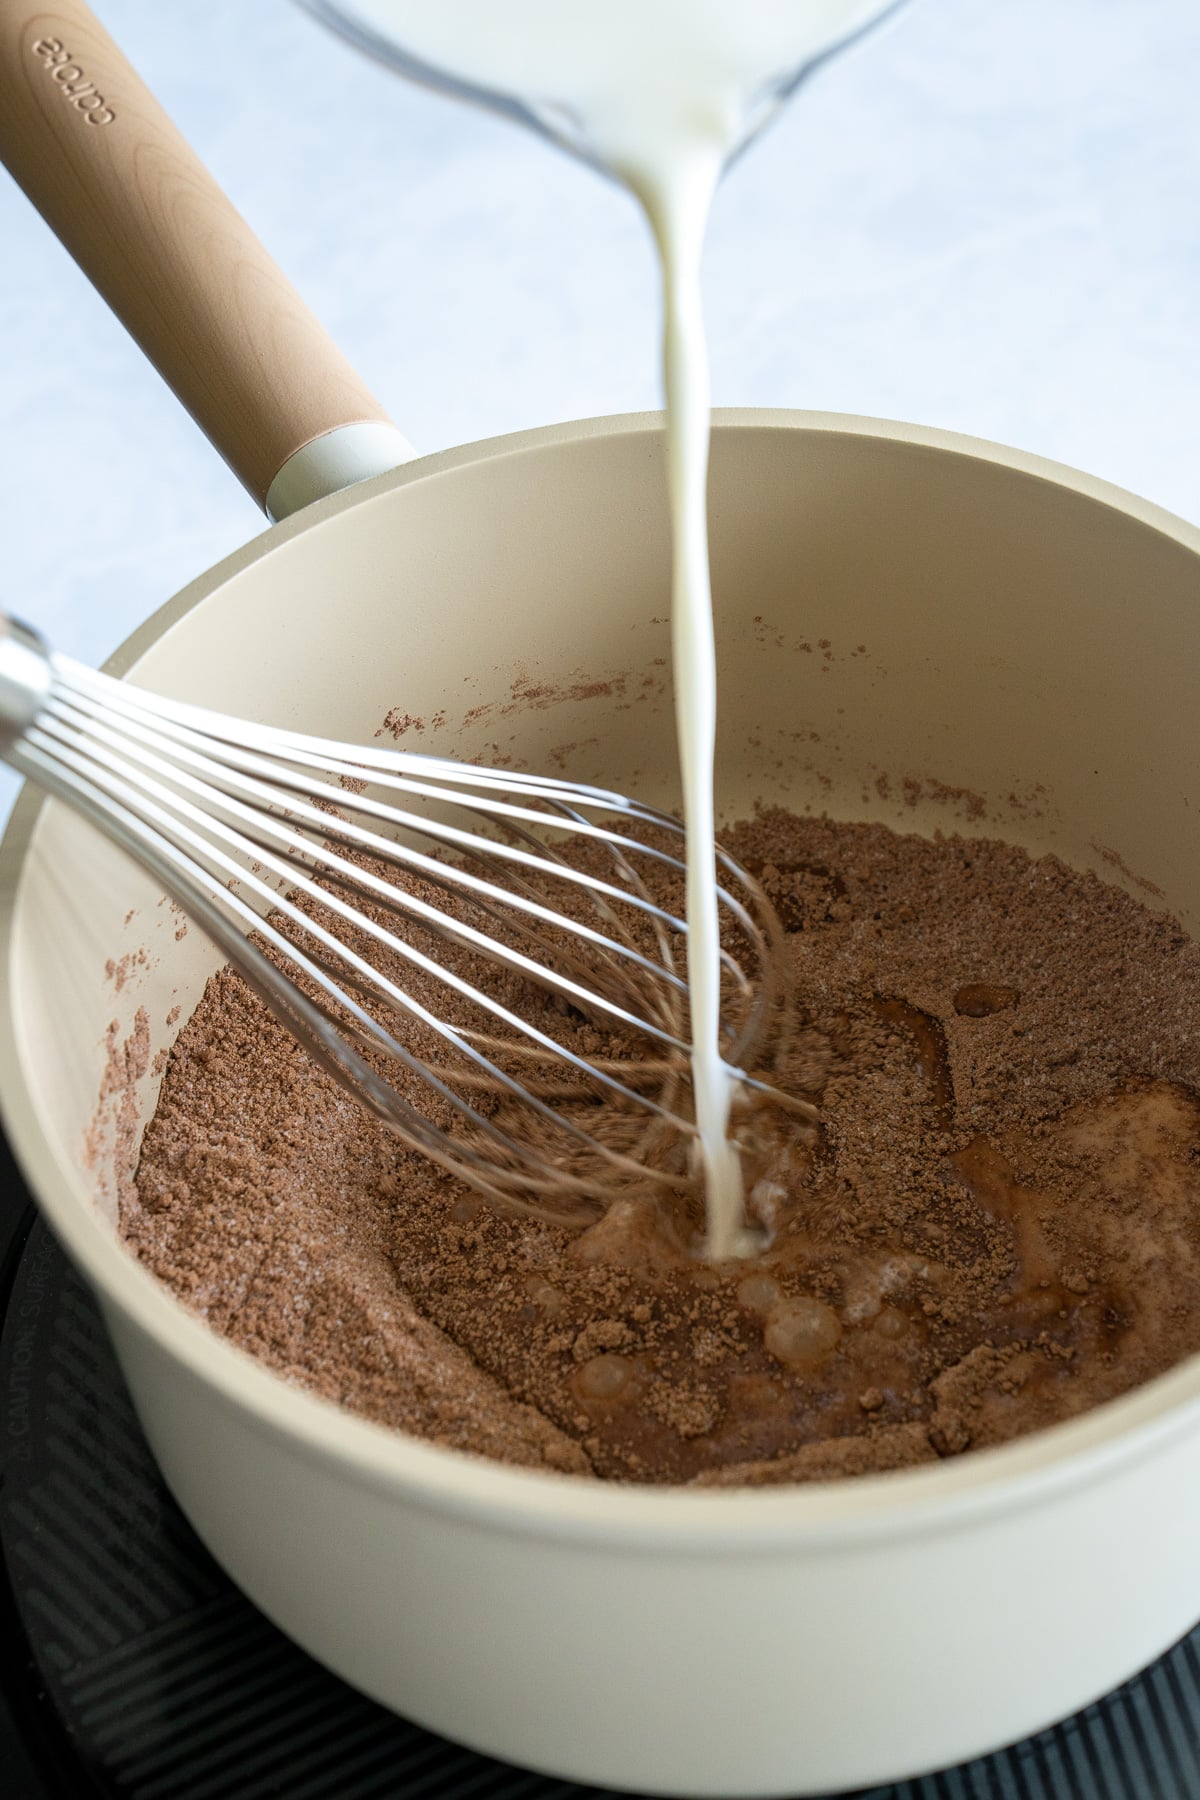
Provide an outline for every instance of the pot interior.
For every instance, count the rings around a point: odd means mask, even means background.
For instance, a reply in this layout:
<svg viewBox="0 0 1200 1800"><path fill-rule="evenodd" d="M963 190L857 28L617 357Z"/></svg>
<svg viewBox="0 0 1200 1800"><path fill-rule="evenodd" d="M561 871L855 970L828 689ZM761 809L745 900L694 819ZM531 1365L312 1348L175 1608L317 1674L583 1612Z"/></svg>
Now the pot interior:
<svg viewBox="0 0 1200 1800"><path fill-rule="evenodd" d="M1009 454L907 429L734 414L715 433L710 521L721 669L718 805L730 820L765 802L915 830L1001 836L1098 872L1196 926L1200 905L1200 842L1190 805L1200 774L1193 692L1200 651L1200 539L1186 527L1098 485ZM370 740L391 712L403 747L568 775L673 807L678 800L668 643L669 555L658 422L635 419L552 431L407 467L356 496L340 496L231 559L171 608L129 670L138 683L224 711L337 737ZM72 1205L53 1208L61 1231L94 1231L95 1211L111 1222L157 1092L163 1055L220 958L144 876L60 805L49 803L30 829L26 807L10 832L4 875L14 890L9 968L14 1038L34 1121Z"/></svg>

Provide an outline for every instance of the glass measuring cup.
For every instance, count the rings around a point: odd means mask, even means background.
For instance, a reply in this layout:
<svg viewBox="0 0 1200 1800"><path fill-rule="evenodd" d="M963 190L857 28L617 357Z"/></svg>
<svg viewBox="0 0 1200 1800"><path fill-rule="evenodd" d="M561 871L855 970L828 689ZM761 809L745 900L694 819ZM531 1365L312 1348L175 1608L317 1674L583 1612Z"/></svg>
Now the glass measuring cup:
<svg viewBox="0 0 1200 1800"><path fill-rule="evenodd" d="M903 6L905 0L524 0L499 6L496 0L298 0L315 17L382 63L410 79L514 119L606 173L620 173L623 157L621 114L640 123L660 111L665 119L695 107L697 91L708 91L713 135L720 139L727 165L752 141L811 70Z"/></svg>

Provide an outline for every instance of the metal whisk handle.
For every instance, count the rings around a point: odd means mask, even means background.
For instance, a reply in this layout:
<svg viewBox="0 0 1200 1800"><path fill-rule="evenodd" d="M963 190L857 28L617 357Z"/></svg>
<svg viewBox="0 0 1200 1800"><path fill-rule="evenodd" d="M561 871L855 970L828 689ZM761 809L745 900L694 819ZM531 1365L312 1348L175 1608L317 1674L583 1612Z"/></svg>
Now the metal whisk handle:
<svg viewBox="0 0 1200 1800"><path fill-rule="evenodd" d="M5 749L20 738L35 721L50 694L52 675L49 651L42 637L31 628L0 613L0 749Z"/></svg>

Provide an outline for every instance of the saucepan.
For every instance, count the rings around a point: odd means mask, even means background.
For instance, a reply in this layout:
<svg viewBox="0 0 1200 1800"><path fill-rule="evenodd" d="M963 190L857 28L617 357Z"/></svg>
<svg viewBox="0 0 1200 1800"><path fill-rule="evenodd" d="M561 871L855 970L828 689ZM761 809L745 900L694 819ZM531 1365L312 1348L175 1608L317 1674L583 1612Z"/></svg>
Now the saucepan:
<svg viewBox="0 0 1200 1800"><path fill-rule="evenodd" d="M995 1450L884 1477L763 1491L650 1490L512 1470L385 1431L289 1385L217 1336L158 1285L122 1247L114 1223L167 1048L218 960L145 878L61 807L24 793L0 851L0 1078L6 1127L47 1218L97 1294L148 1438L178 1501L215 1556L273 1620L337 1673L386 1704L456 1740L560 1776L666 1795L799 1795L905 1777L1018 1739L1097 1697L1181 1637L1200 1612L1200 1357L1092 1414ZM394 705L425 721L428 748L546 768L569 746L570 772L670 805L678 801L667 647L669 560L661 419L629 416L555 427L416 459L330 492L405 448L86 14L60 5L54 12L4 9L4 155L254 490L287 518L174 597L109 662L126 680L257 719L367 740ZM1134 888L1149 882L1189 928L1200 930L1199 533L1144 501L1038 458L931 429L820 414L733 411L716 417L711 524L721 684L720 807L729 820L766 801L912 829L996 833ZM823 674L801 648L824 640Z"/></svg>

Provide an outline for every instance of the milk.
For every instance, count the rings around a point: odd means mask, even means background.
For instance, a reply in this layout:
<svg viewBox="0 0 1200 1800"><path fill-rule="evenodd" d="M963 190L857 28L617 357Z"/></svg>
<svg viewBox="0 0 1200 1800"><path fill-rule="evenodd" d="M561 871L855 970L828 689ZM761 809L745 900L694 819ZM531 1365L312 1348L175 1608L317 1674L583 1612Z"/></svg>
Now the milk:
<svg viewBox="0 0 1200 1800"><path fill-rule="evenodd" d="M409 72L516 114L620 179L641 201L654 233L662 270L669 482L673 536L672 642L678 737L687 839L687 924L694 1098L707 1201L707 1253L716 1259L745 1253L755 1242L744 1226L742 1171L728 1128L736 1076L721 1056L719 1041L720 980L713 787L717 695L706 520L709 388L699 284L700 259L713 192L729 158L759 127L815 60L889 10L896 0L357 0L348 10Z"/></svg>

